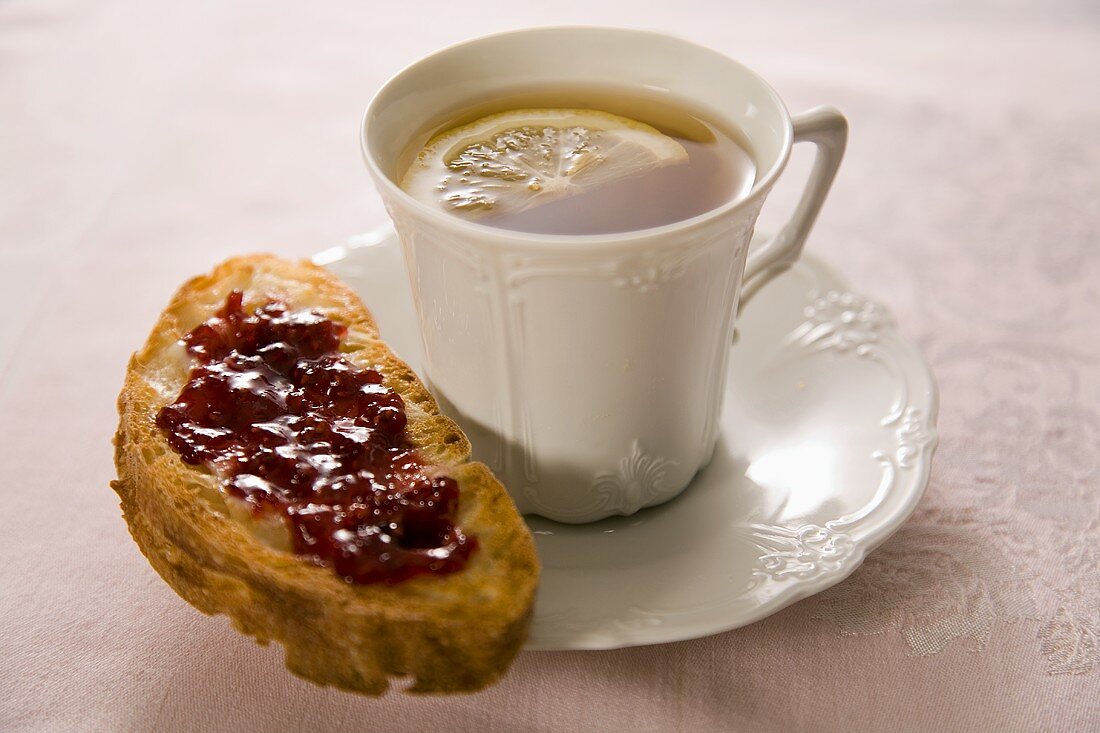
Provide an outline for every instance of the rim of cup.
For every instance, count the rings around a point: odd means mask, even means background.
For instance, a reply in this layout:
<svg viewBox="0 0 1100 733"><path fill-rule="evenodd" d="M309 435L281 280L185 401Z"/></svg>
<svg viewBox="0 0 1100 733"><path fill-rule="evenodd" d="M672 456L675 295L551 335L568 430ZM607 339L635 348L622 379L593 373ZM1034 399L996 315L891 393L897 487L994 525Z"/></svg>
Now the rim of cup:
<svg viewBox="0 0 1100 733"><path fill-rule="evenodd" d="M525 247L600 246L632 245L647 239L661 239L671 234L688 231L708 225L714 220L749 206L765 195L787 165L793 143L793 131L789 112L779 94L758 74L746 66L726 55L702 45L673 35L654 31L591 25L558 25L504 31L477 37L446 46L418 59L395 73L380 87L366 107L360 127L360 143L362 155L377 184L427 220L441 227L462 229L477 235L481 242L509 248ZM370 120L384 95L401 82L408 73L425 63L467 47L505 36L549 34L566 32L620 33L625 35L650 36L672 41L712 55L724 63L732 65L758 85L768 94L784 124L781 152L764 175L758 175L748 193L695 216L660 226L607 234L544 234L503 229L467 220L426 204L402 190L374 159L370 149Z"/></svg>

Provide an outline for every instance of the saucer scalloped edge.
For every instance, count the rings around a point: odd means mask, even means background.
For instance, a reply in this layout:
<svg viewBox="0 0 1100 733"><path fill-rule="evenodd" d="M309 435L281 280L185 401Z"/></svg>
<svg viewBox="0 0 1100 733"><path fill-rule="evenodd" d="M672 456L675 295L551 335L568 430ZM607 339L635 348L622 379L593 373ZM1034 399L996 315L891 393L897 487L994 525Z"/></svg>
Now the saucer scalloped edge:
<svg viewBox="0 0 1100 733"><path fill-rule="evenodd" d="M747 625L843 580L912 513L927 484L936 441L937 389L934 377L915 347L903 338L886 308L852 291L841 277L820 259L809 254L756 291L741 310L721 419L721 435L713 458L682 495L664 505L586 525L565 525L528 515L544 570L527 650L608 649L697 638ZM413 302L399 242L391 226L387 225L316 255L314 261L326 266L357 290L378 321L381 333L398 355L420 372L423 362ZM642 457L624 459L623 477L640 480L654 468Z"/></svg>

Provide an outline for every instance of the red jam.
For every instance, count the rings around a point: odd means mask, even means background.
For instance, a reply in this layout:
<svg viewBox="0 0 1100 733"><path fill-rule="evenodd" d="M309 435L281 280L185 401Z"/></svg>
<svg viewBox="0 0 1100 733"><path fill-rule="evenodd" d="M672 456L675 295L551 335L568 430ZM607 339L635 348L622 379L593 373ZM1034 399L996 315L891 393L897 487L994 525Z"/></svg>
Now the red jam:
<svg viewBox="0 0 1100 733"><path fill-rule="evenodd" d="M176 401L160 410L156 422L185 463L209 466L225 483L225 491L247 502L257 518L272 513L285 518L296 553L332 569L349 583L395 583L423 573L449 574L462 568L477 545L476 538L465 536L454 522L459 489L454 479L428 471L407 438L405 406L400 396L385 386L378 371L356 367L338 350L347 328L309 310L292 311L277 301L247 313L242 306L242 292L234 291L216 314L182 338L189 353L199 361Z"/></svg>

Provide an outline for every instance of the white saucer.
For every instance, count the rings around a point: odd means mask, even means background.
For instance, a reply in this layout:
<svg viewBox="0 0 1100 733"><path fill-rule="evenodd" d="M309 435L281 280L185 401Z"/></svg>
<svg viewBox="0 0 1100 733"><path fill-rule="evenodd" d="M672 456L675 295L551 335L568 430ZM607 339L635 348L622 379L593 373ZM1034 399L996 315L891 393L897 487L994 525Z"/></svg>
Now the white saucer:
<svg viewBox="0 0 1100 733"><path fill-rule="evenodd" d="M607 649L696 638L746 625L844 579L911 514L927 483L936 437L937 392L934 378L914 346L902 339L885 308L849 291L843 280L821 261L809 256L762 287L746 304L738 320L739 336L733 349L720 439L713 461L678 499L631 516L585 525L564 525L528 516L544 569L528 650ZM416 319L399 243L388 225L314 257L355 288L378 320L383 337L415 370L423 363Z"/></svg>

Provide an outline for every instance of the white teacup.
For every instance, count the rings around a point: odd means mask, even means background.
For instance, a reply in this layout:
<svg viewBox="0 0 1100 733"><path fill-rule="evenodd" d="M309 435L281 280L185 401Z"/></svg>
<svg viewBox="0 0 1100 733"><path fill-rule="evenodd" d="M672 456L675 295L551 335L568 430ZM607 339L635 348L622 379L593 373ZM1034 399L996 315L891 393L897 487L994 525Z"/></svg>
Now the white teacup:
<svg viewBox="0 0 1100 733"><path fill-rule="evenodd" d="M847 139L847 121L833 108L816 108L792 118L774 89L746 67L711 50L659 33L605 28L569 27L523 30L481 38L439 51L407 67L384 85L367 108L361 134L364 157L403 244L417 308L426 359L424 376L443 407L469 434L477 458L489 464L513 496L520 510L565 522L587 522L665 502L681 492L713 453L741 282L797 258L837 170ZM410 157L456 109L523 90L571 83L596 84L668 92L706 111L715 123L741 131L757 164L757 178L749 194L693 218L657 228L607 235L543 235L503 230L465 220L413 199L397 186ZM814 142L818 154L805 192L789 223L765 243L749 248L758 212L788 160L794 142Z"/></svg>

